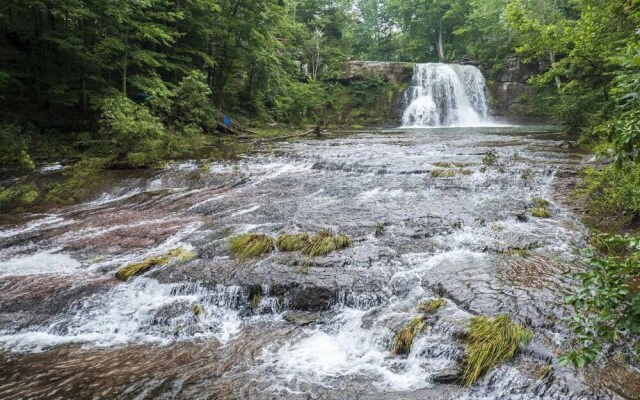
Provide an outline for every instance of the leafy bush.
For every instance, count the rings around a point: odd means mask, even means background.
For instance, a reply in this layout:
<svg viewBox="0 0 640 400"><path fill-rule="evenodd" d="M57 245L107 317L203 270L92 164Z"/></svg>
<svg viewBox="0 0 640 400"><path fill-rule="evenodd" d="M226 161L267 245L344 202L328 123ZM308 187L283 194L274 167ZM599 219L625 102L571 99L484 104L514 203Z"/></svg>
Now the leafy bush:
<svg viewBox="0 0 640 400"><path fill-rule="evenodd" d="M163 143L168 133L159 119L150 113L149 108L135 103L131 100L119 94L115 94L102 99L100 103L101 116L100 121L100 132L111 144L112 155L114 162L124 162L134 167L146 166L163 159Z"/></svg>
<svg viewBox="0 0 640 400"><path fill-rule="evenodd" d="M580 283L576 290L565 297L565 301L575 309L576 313L570 324L575 331L576 347L560 359L562 364L571 363L577 367L581 367L593 361L602 351L605 344L612 343L631 346L634 350L637 358L640 359L640 238L627 235L616 235L600 234L583 253L584 259L589 266L586 271L572 274Z"/></svg>
<svg viewBox="0 0 640 400"><path fill-rule="evenodd" d="M35 164L29 154L27 146L30 135L27 128L22 128L16 124L11 123L9 124L0 124L0 164L18 164L31 170L35 169Z"/></svg>

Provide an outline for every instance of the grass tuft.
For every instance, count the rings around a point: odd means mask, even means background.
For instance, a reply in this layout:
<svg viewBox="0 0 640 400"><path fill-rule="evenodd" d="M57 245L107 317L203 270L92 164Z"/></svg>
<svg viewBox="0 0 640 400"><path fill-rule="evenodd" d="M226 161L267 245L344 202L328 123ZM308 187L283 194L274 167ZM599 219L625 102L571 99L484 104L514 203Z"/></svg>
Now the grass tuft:
<svg viewBox="0 0 640 400"><path fill-rule="evenodd" d="M431 171L431 176L435 178L452 178L456 176L456 172L452 170L435 170Z"/></svg>
<svg viewBox="0 0 640 400"><path fill-rule="evenodd" d="M170 250L167 254L160 256L152 256L147 258L140 262L126 265L121 267L115 274L116 278L126 282L132 277L145 272L158 265L166 265L175 262L179 263L188 261L196 255L192 252L181 248Z"/></svg>
<svg viewBox="0 0 640 400"><path fill-rule="evenodd" d="M533 217L540 218L550 218L552 215L550 211L546 208L539 207L531 209L531 214Z"/></svg>
<svg viewBox="0 0 640 400"><path fill-rule="evenodd" d="M476 317L472 319L468 339L466 364L462 379L466 385L470 386L491 368L508 360L515 355L521 344L529 344L534 334L520 325L511 321L508 315L496 317Z"/></svg>
<svg viewBox="0 0 640 400"><path fill-rule="evenodd" d="M410 320L404 327L399 330L394 338L394 342L393 352L396 354L409 354L414 340L417 335L422 332L425 326L424 317L422 316L417 316Z"/></svg>
<svg viewBox="0 0 640 400"><path fill-rule="evenodd" d="M427 300L419 304L418 309L419 312L427 314L434 314L442 307L446 304L446 300L442 298L434 299Z"/></svg>
<svg viewBox="0 0 640 400"><path fill-rule="evenodd" d="M299 234L283 234L279 236L276 242L276 246L282 251L289 252L294 251L298 251L304 249L309 243L309 235L306 233L301 233Z"/></svg>
<svg viewBox="0 0 640 400"><path fill-rule="evenodd" d="M545 200L546 199L536 197L532 199L532 204L533 202L534 207L539 208L545 208L549 207L550 204L549 201Z"/></svg>
<svg viewBox="0 0 640 400"><path fill-rule="evenodd" d="M244 260L272 252L275 247L274 239L266 235L262 234L248 233L231 238L229 248L239 260Z"/></svg>
<svg viewBox="0 0 640 400"><path fill-rule="evenodd" d="M195 316L199 316L203 315L205 311L203 306L199 304L195 304L193 305L192 306L192 311Z"/></svg>
<svg viewBox="0 0 640 400"><path fill-rule="evenodd" d="M382 235L384 232L384 225L381 223L377 223L375 226L375 236L377 237L382 236Z"/></svg>
<svg viewBox="0 0 640 400"><path fill-rule="evenodd" d="M309 256L324 256L334 251L349 247L352 245L352 240L348 235L341 234L334 236L332 232L326 230L322 230L311 238L309 240L308 244L302 249L302 253Z"/></svg>

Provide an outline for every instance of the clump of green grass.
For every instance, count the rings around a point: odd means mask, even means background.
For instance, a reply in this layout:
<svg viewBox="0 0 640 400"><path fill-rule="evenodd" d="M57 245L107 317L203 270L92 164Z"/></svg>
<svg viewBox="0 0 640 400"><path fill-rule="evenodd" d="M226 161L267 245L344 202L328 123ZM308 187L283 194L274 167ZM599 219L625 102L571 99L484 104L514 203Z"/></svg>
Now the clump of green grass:
<svg viewBox="0 0 640 400"><path fill-rule="evenodd" d="M393 343L394 344L393 351L396 354L409 354L414 340L417 335L422 332L425 326L424 317L422 316L416 316L409 321L405 326L398 331L394 338Z"/></svg>
<svg viewBox="0 0 640 400"><path fill-rule="evenodd" d="M134 276L145 272L158 265L166 265L175 262L179 263L188 261L196 255L192 252L181 248L170 250L167 254L160 256L152 256L147 258L140 262L126 265L122 267L116 272L115 277L123 281L127 281Z"/></svg>
<svg viewBox="0 0 640 400"><path fill-rule="evenodd" d="M460 163L456 162L438 162L431 164L434 166L442 168L460 168L465 167L469 164Z"/></svg>
<svg viewBox="0 0 640 400"><path fill-rule="evenodd" d="M384 225L381 223L377 223L375 226L375 236L377 237L382 236L382 235L384 232Z"/></svg>
<svg viewBox="0 0 640 400"><path fill-rule="evenodd" d="M352 245L352 239L348 236L343 234L335 235L329 231L323 230L318 233L309 239L309 243L302 249L302 253L309 256L323 256L335 251L348 247Z"/></svg>
<svg viewBox="0 0 640 400"><path fill-rule="evenodd" d="M468 169L461 169L457 170L457 173L464 176L472 175L473 173L473 171Z"/></svg>
<svg viewBox="0 0 640 400"><path fill-rule="evenodd" d="M552 215L550 211L546 208L541 207L531 208L531 214L533 217L540 218L550 218Z"/></svg>
<svg viewBox="0 0 640 400"><path fill-rule="evenodd" d="M529 250L521 248L513 248L515 249L510 249L505 252L509 256L517 256L523 258L527 258L530 254Z"/></svg>
<svg viewBox="0 0 640 400"><path fill-rule="evenodd" d="M283 234L279 236L276 242L276 246L282 251L288 252L293 251L298 251L304 249L309 243L309 235L306 233L300 233L298 234Z"/></svg>
<svg viewBox="0 0 640 400"><path fill-rule="evenodd" d="M496 164L498 160L498 154L496 150L494 149L490 149L484 156L482 161L485 166L492 166Z"/></svg>
<svg viewBox="0 0 640 400"><path fill-rule="evenodd" d="M466 361L462 379L467 386L471 386L478 379L491 368L510 359L515 355L521 344L529 344L534 334L520 325L511 321L508 315L496 317L476 317L471 320L470 331L467 341Z"/></svg>
<svg viewBox="0 0 640 400"><path fill-rule="evenodd" d="M418 309L419 312L427 314L434 314L442 307L446 304L446 300L442 298L434 299L427 300L419 304Z"/></svg>
<svg viewBox="0 0 640 400"><path fill-rule="evenodd" d="M274 239L267 235L251 233L248 233L231 238L229 246L231 250L239 260L244 260L272 252L275 247Z"/></svg>
<svg viewBox="0 0 640 400"><path fill-rule="evenodd" d="M192 307L192 311L195 316L199 316L203 315L205 311L203 306L199 304L194 304Z"/></svg>
<svg viewBox="0 0 640 400"><path fill-rule="evenodd" d="M550 203L546 200L542 198L536 197L532 199L532 201L533 205L537 208L545 208L549 207Z"/></svg>
<svg viewBox="0 0 640 400"><path fill-rule="evenodd" d="M435 170L431 171L431 176L435 178L452 178L456 176L456 172L452 170Z"/></svg>

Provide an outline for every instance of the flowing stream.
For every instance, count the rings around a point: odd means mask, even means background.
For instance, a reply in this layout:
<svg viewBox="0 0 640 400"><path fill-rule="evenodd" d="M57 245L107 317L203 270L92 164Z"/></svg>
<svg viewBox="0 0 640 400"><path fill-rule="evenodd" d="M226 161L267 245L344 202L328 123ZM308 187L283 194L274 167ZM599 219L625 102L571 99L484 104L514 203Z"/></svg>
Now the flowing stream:
<svg viewBox="0 0 640 400"><path fill-rule="evenodd" d="M416 64L412 86L405 94L407 106L402 119L403 127L477 126L488 123L488 113L489 109L486 95L487 89L484 77L476 66L466 65L432 63Z"/></svg>
<svg viewBox="0 0 640 400"><path fill-rule="evenodd" d="M58 209L1 228L0 248L0 399L50 398L381 399L571 399L616 398L602 372L594 379L556 364L556 356L570 336L564 320L571 314L563 305L563 291L572 284L563 273L575 267L573 249L585 242L587 231L563 201L567 185L585 159L563 146L565 138L547 127L398 129L352 133L326 139L267 145L236 163L180 163L161 171L106 173L103 189L89 203ZM465 349L464 333L472 316L506 314L535 332L534 341L511 361L491 371L470 389L457 384ZM316 232L323 228L352 235L353 247L312 260L298 253L276 253L240 264L228 251L228 238L244 232ZM419 302L440 296L447 304L427 320L427 328L416 338L408 357L391 354L394 333L416 314ZM191 249L197 256L189 262L158 267L125 283L114 278L115 270L125 264L178 247ZM549 200L552 218L540 219L529 216L534 196ZM482 162L488 152L497 156L492 166ZM382 235L374 235L377 223L385 225Z"/></svg>

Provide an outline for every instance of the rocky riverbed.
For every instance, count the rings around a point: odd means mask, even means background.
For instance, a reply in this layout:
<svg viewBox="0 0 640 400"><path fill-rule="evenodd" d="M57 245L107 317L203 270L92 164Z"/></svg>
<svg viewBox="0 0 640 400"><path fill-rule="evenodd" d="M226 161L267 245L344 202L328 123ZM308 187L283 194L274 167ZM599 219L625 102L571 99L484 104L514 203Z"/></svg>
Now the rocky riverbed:
<svg viewBox="0 0 640 400"><path fill-rule="evenodd" d="M4 226L0 234L0 398L134 398L447 399L570 399L619 398L627 388L618 381L628 370L591 380L573 369L558 366L555 361L570 337L564 321L570 315L561 298L571 283L564 273L579 267L572 250L585 244L588 232L565 201L567 188L586 158L566 147L566 139L549 127L491 127L371 131L265 146L235 163L184 162L161 171L119 175L89 202L32 216L26 222ZM462 339L472 316L506 314L535 332L534 340L516 358L486 375L469 389L458 384L465 345ZM322 229L348 234L355 240L352 247L320 258L281 252L240 262L228 250L229 237L247 232L278 233L316 232ZM447 304L427 320L427 329L417 337L408 357L391 354L392 339L423 300L443 297ZM123 283L113 276L120 266L177 248L191 250L196 256L188 262L161 266ZM534 197L548 200L551 218L536 218L531 215Z"/></svg>

